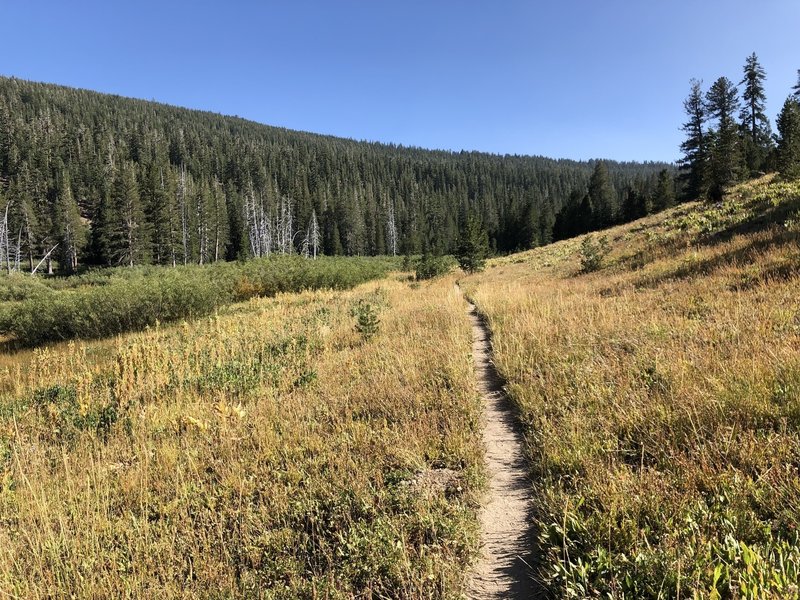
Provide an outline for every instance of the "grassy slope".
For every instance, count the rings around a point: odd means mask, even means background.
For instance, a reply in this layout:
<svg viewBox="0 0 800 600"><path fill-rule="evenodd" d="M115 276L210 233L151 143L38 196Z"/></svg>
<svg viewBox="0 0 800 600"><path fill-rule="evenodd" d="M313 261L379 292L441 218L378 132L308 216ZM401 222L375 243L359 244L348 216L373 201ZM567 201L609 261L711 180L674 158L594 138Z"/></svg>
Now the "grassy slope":
<svg viewBox="0 0 800 600"><path fill-rule="evenodd" d="M389 279L343 292L307 292L229 306L213 317L101 341L65 344L0 357L0 595L19 597L266 597L270 598L459 597L464 566L476 546L475 491L481 478L479 413L470 354L470 332L463 305L449 278L417 287ZM380 331L367 342L355 330L351 311L360 299L380 308Z"/></svg>
<svg viewBox="0 0 800 600"><path fill-rule="evenodd" d="M800 544L796 528L800 511L800 267L796 215L800 207L800 185L778 183L766 178L734 189L721 205L691 204L606 232L613 249L600 272L580 274L579 238L495 261L488 270L463 282L493 326L496 359L527 427L527 446L534 478L537 528L541 543L540 574L559 597L667 598L796 597L800 566Z"/></svg>

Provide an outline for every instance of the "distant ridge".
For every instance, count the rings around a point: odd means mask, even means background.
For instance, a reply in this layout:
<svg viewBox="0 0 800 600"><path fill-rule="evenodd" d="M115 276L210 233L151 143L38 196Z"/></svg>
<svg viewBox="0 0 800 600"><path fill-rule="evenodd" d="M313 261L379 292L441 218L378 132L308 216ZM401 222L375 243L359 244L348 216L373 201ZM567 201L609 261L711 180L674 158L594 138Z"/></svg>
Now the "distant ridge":
<svg viewBox="0 0 800 600"><path fill-rule="evenodd" d="M9 202L8 232L15 241L12 258L22 266L37 262L53 247L54 268L67 272L89 265L208 263L276 252L303 252L311 223L316 223L320 253L360 255L454 251L458 241L459 222L468 211L479 214L495 250L505 252L550 242L557 217L574 190L585 189L596 162L463 151L432 150L297 131L257 123L237 117L49 84L0 77L0 208ZM652 188L657 172L672 165L606 161L617 203L621 205L627 187Z"/></svg>

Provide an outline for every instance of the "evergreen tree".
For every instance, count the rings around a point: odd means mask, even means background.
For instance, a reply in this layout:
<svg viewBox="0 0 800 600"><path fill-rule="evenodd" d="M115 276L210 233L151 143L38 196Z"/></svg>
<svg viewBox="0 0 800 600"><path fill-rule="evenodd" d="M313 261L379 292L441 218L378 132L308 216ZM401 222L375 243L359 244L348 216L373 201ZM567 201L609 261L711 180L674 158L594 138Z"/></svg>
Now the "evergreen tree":
<svg viewBox="0 0 800 600"><path fill-rule="evenodd" d="M684 156L679 160L679 168L684 185L684 195L687 200L697 199L706 195L707 184L708 142L704 129L707 116L701 88L701 81L692 78L690 95L684 100L684 109L688 117L682 128L687 137L680 148Z"/></svg>
<svg viewBox="0 0 800 600"><path fill-rule="evenodd" d="M744 137L744 158L750 175L754 176L764 168L771 146L771 130L768 118L765 113L766 105L766 99L764 88L765 71L758 61L757 55L754 53L746 59L744 70L744 77L739 84L744 86L742 95L744 102L740 115Z"/></svg>
<svg viewBox="0 0 800 600"><path fill-rule="evenodd" d="M441 152L317 136L163 105L0 77L0 185L11 204L9 224L32 266L58 243L54 257L64 271L89 261L99 264L173 264L259 256L279 248L292 251L287 222L296 229L305 227L315 209L326 254L418 253L425 243L434 252L454 252L459 245L459 215L465 204L480 218L493 245L505 251L550 241L556 228L586 231L595 226L593 200L584 194L596 163L520 156L500 156L474 152ZM633 179L652 175L668 165L606 162L610 190L624 190ZM622 195L599 195L606 222L610 222ZM71 254L59 242L65 235L65 222L76 225L69 229ZM91 245L80 243L86 222L91 223ZM580 190L576 203L568 201L572 190ZM288 212L281 199L291 199ZM62 173L71 185L61 185Z"/></svg>
<svg viewBox="0 0 800 600"><path fill-rule="evenodd" d="M151 235L149 252L155 264L172 264L175 255L174 210L174 192L170 186L171 180L166 156L156 156L147 167L147 173L143 184L141 198Z"/></svg>
<svg viewBox="0 0 800 600"><path fill-rule="evenodd" d="M226 184L225 196L228 222L229 233L225 250L225 260L232 261L246 258L249 241L247 235L244 219L244 208L240 196L236 190L232 180Z"/></svg>
<svg viewBox="0 0 800 600"><path fill-rule="evenodd" d="M639 218L640 208L642 204L640 192L634 185L629 185L626 189L623 197L623 201L620 207L620 214L623 221L631 221Z"/></svg>
<svg viewBox="0 0 800 600"><path fill-rule="evenodd" d="M124 161L117 173L113 189L113 204L115 208L112 219L111 236L109 243L111 249L110 256L113 264L132 266L149 262L149 233L141 201L133 163Z"/></svg>
<svg viewBox="0 0 800 600"><path fill-rule="evenodd" d="M488 238L486 231L478 218L473 215L469 215L464 223L460 236L460 241L456 258L457 258L459 265L467 274L483 270L489 249Z"/></svg>
<svg viewBox="0 0 800 600"><path fill-rule="evenodd" d="M518 233L514 250L523 250L539 246L543 243L541 226L542 224L542 214L539 208L541 204L531 197L525 199L519 218L519 222L517 227Z"/></svg>
<svg viewBox="0 0 800 600"><path fill-rule="evenodd" d="M653 210L653 203L651 198L646 194L642 188L643 186L641 182L634 182L626 188L624 199L621 208L621 215L623 220L627 222L635 220L650 214Z"/></svg>
<svg viewBox="0 0 800 600"><path fill-rule="evenodd" d="M539 226L539 240L541 245L544 245L552 243L554 239L554 229L556 221L556 216L551 201L545 201L540 213Z"/></svg>
<svg viewBox="0 0 800 600"><path fill-rule="evenodd" d="M598 161L590 178L588 188L588 195L592 208L591 212L595 226L600 227L606 227L612 225L615 221L618 209L616 193L613 188L606 163L603 161Z"/></svg>
<svg viewBox="0 0 800 600"><path fill-rule="evenodd" d="M778 157L778 169L785 178L795 178L800 177L800 105L791 97L785 101L782 110L777 119L777 126L779 134L777 153Z"/></svg>
<svg viewBox="0 0 800 600"><path fill-rule="evenodd" d="M706 95L706 109L709 116L716 120L717 128L710 133L709 187L709 197L713 199L720 199L727 187L739 181L742 168L742 159L738 129L733 117L739 106L738 93L736 88L729 79L720 76L711 87Z"/></svg>
<svg viewBox="0 0 800 600"><path fill-rule="evenodd" d="M53 205L52 226L52 237L57 245L55 254L61 271L67 273L72 273L77 270L79 263L79 255L86 241L86 227L81 218L78 206L74 199L68 174L64 169L59 177L55 201ZM50 271L50 266L48 262L48 271Z"/></svg>
<svg viewBox="0 0 800 600"><path fill-rule="evenodd" d="M653 197L652 206L653 210L660 211L675 205L675 189L674 182L669 170L664 169L659 173L655 192Z"/></svg>
<svg viewBox="0 0 800 600"><path fill-rule="evenodd" d="M230 232L229 218L227 208L227 199L222 185L215 179L212 184L211 193L211 202L210 211L206 218L210 221L209 231L210 239L209 258L215 262L225 259L224 258Z"/></svg>
<svg viewBox="0 0 800 600"><path fill-rule="evenodd" d="M800 103L800 68L797 71L797 82L792 88L793 92L792 96L796 102Z"/></svg>
<svg viewBox="0 0 800 600"><path fill-rule="evenodd" d="M555 220L555 224L553 230L553 236L555 240L567 239L585 231L582 224L583 219L581 214L582 204L584 197L588 198L584 191L576 189L570 193L569 197L557 215ZM589 211L589 216L591 219L591 211Z"/></svg>

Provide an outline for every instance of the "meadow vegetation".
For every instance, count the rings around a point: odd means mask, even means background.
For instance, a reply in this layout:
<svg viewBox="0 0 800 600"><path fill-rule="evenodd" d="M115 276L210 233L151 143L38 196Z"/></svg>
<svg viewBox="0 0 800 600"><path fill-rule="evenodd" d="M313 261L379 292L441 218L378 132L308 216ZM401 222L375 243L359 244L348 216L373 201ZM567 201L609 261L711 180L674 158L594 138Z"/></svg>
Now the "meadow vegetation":
<svg viewBox="0 0 800 600"><path fill-rule="evenodd" d="M103 269L72 277L36 278L20 274L0 277L0 334L8 334L17 345L34 346L47 342L80 338L99 338L169 322L211 314L220 307L251 298L312 289L348 289L360 283L385 276L390 269L398 266L399 262L389 258L321 258L309 260L299 257L274 256L269 258L237 263L218 263L206 266L154 267Z"/></svg>
<svg viewBox="0 0 800 600"><path fill-rule="evenodd" d="M609 253L587 269L587 244L581 237L494 261L491 269L461 282L493 327L495 359L524 423L534 491L534 518L541 558L537 574L558 598L797 598L800 578L800 354L800 234L800 185L767 177L733 188L720 203L690 203L637 222L607 230Z"/></svg>
<svg viewBox="0 0 800 600"><path fill-rule="evenodd" d="M0 592L10 597L153 598L165 597L364 598L458 598L463 589L464 568L477 546L476 493L482 479L479 406L469 348L471 333L451 277L413 285L390 278L342 291L306 291L219 307L213 316L102 340L64 343L0 356ZM248 280L260 291L278 273L251 263L226 281ZM92 294L135 284L138 276L89 288ZM76 292L38 288L50 282L26 281L31 291L49 297Z"/></svg>

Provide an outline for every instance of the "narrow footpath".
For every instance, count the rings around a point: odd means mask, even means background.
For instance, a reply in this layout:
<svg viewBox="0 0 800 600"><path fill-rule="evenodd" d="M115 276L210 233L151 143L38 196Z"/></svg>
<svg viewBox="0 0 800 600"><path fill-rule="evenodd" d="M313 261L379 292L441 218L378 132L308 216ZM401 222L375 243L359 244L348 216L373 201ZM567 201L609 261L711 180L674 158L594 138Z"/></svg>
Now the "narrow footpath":
<svg viewBox="0 0 800 600"><path fill-rule="evenodd" d="M489 328L478 313L474 305L468 302L468 311L473 331L473 354L479 390L483 396L484 411L483 418L487 473L489 480L487 496L480 513L481 529L481 556L470 575L468 597L472 599L528 599L542 597L540 586L533 580L531 553L533 542L531 538L529 513L531 498L530 483L524 459L522 435L503 387L503 382L492 360Z"/></svg>

